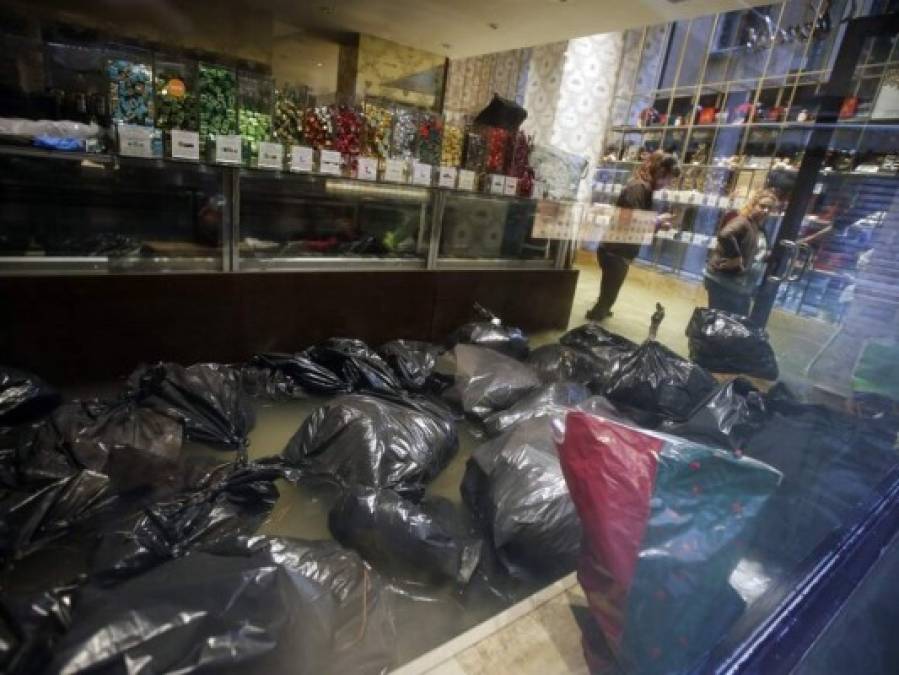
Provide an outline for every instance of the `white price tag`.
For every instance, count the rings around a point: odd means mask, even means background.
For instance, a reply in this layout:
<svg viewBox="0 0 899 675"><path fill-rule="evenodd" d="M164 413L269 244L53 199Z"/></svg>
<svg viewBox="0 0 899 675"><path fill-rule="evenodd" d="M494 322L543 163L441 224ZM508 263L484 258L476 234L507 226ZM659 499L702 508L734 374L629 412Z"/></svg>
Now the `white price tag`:
<svg viewBox="0 0 899 675"><path fill-rule="evenodd" d="M313 172L314 152L312 147L295 145L292 145L290 156L290 170L294 172Z"/></svg>
<svg viewBox="0 0 899 675"><path fill-rule="evenodd" d="M469 170L461 169L458 176L458 188L462 190L475 190L475 179L476 175L475 172Z"/></svg>
<svg viewBox="0 0 899 675"><path fill-rule="evenodd" d="M280 143L266 142L259 142L257 165L260 168L272 169L279 170L283 170L283 147Z"/></svg>
<svg viewBox="0 0 899 675"><path fill-rule="evenodd" d="M501 195L504 193L505 185L505 176L497 174L489 174L489 193Z"/></svg>
<svg viewBox="0 0 899 675"><path fill-rule="evenodd" d="M660 195L660 200L666 202L671 201L671 191L667 190L668 189L664 189L659 191Z"/></svg>
<svg viewBox="0 0 899 675"><path fill-rule="evenodd" d="M702 195L695 191L691 191L687 193L687 202L693 205L697 205L701 204L702 200Z"/></svg>
<svg viewBox="0 0 899 675"><path fill-rule="evenodd" d="M372 181L377 180L377 176L378 162L377 158L371 157L359 157L357 160L357 179Z"/></svg>
<svg viewBox="0 0 899 675"><path fill-rule="evenodd" d="M601 182L597 184L597 191L604 194L610 192L611 188L611 183Z"/></svg>
<svg viewBox="0 0 899 675"><path fill-rule="evenodd" d="M200 148L199 135L197 132L174 129L171 132L171 157L178 159L199 161L200 157Z"/></svg>
<svg viewBox="0 0 899 675"><path fill-rule="evenodd" d="M413 162L413 184L418 185L430 186L432 184L433 172L433 166L431 165L417 162Z"/></svg>
<svg viewBox="0 0 899 675"><path fill-rule="evenodd" d="M717 203L718 207L722 209L726 209L730 208L730 200L728 196L722 195L717 198Z"/></svg>
<svg viewBox="0 0 899 675"><path fill-rule="evenodd" d="M119 153L124 156L147 158L152 158L153 154L152 149L152 129L147 127L132 125L118 124L119 146Z"/></svg>
<svg viewBox="0 0 899 675"><path fill-rule="evenodd" d="M703 198L703 202L705 206L712 207L716 206L718 201L717 196L710 194L705 194Z"/></svg>
<svg viewBox="0 0 899 675"><path fill-rule="evenodd" d="M618 195L622 192L623 188L623 184L617 183L612 186L612 187L611 191L613 195Z"/></svg>
<svg viewBox="0 0 899 675"><path fill-rule="evenodd" d="M341 175L341 154L337 151L321 149L319 157L319 172L323 174L336 175Z"/></svg>
<svg viewBox="0 0 899 675"><path fill-rule="evenodd" d="M815 184L813 190L813 194L817 195L822 193L824 187L823 183L820 183L820 182Z"/></svg>
<svg viewBox="0 0 899 675"><path fill-rule="evenodd" d="M439 179L438 183L440 187L449 188L456 188L457 172L455 167L442 165L440 168L439 173Z"/></svg>
<svg viewBox="0 0 899 675"><path fill-rule="evenodd" d="M242 160L241 149L241 136L237 135L227 135L217 134L215 137L215 162L223 164L240 164Z"/></svg>
<svg viewBox="0 0 899 675"><path fill-rule="evenodd" d="M506 177L504 183L504 194L508 196L516 196L518 187L518 179L513 177Z"/></svg>
<svg viewBox="0 0 899 675"><path fill-rule="evenodd" d="M391 182L407 182L406 171L406 161L398 159L387 159L386 162L384 180Z"/></svg>
<svg viewBox="0 0 899 675"><path fill-rule="evenodd" d="M543 199L545 187L543 182L539 181L534 181L532 189L532 197L536 199Z"/></svg>

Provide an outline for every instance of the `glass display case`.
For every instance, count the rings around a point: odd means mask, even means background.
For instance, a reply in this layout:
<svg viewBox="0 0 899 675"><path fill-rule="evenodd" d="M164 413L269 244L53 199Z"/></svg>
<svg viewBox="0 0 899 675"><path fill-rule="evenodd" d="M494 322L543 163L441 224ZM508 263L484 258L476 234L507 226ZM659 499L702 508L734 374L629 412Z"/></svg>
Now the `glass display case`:
<svg viewBox="0 0 899 675"><path fill-rule="evenodd" d="M267 141L272 137L272 118L274 102L274 90L271 78L251 72L238 72L238 131L242 137L243 147L243 161L249 165L254 165L257 160L260 142Z"/></svg>

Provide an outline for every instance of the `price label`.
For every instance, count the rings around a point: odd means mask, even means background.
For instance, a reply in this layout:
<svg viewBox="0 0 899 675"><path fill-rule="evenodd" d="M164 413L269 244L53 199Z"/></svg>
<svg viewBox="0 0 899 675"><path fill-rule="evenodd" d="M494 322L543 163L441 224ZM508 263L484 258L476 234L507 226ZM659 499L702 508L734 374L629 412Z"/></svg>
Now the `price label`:
<svg viewBox="0 0 899 675"><path fill-rule="evenodd" d="M223 164L240 164L242 160L241 149L241 136L237 135L225 135L217 134L215 137L215 162Z"/></svg>
<svg viewBox="0 0 899 675"><path fill-rule="evenodd" d="M461 169L458 175L458 188L462 190L475 190L475 179L476 175L475 172L469 170Z"/></svg>
<svg viewBox="0 0 899 675"><path fill-rule="evenodd" d="M621 193L623 189L623 185L617 183L612 186L612 191L611 189L612 194L617 195Z"/></svg>
<svg viewBox="0 0 899 675"><path fill-rule="evenodd" d="M719 196L717 199L717 203L718 207L722 209L726 209L730 208L730 201L729 197L725 196Z"/></svg>
<svg viewBox="0 0 899 675"><path fill-rule="evenodd" d="M492 194L496 194L500 195L504 194L505 186L505 176L496 174L489 174L489 192Z"/></svg>
<svg viewBox="0 0 899 675"><path fill-rule="evenodd" d="M671 201L671 191L667 190L668 189L664 189L660 191L660 200L666 202Z"/></svg>
<svg viewBox="0 0 899 675"><path fill-rule="evenodd" d="M378 159L371 157L359 157L357 160L357 179L372 181L377 180Z"/></svg>
<svg viewBox="0 0 899 675"><path fill-rule="evenodd" d="M290 155L290 170L294 172L313 172L314 154L313 148L306 146L292 145Z"/></svg>
<svg viewBox="0 0 899 675"><path fill-rule="evenodd" d="M457 172L456 167L448 166L441 166L439 172L439 178L438 183L440 187L449 188L456 188Z"/></svg>
<svg viewBox="0 0 899 675"><path fill-rule="evenodd" d="M539 181L534 181L532 189L532 197L536 199L543 199L544 197L545 187L543 182Z"/></svg>
<svg viewBox="0 0 899 675"><path fill-rule="evenodd" d="M691 191L687 193L687 202L690 204L696 205L700 204L702 199L702 195L695 191Z"/></svg>
<svg viewBox="0 0 899 675"><path fill-rule="evenodd" d="M187 160L199 161L200 157L200 148L199 135L197 132L174 129L171 132L171 154L173 158Z"/></svg>
<svg viewBox="0 0 899 675"><path fill-rule="evenodd" d="M319 172L323 174L336 175L341 175L341 154L335 150L320 150L319 161Z"/></svg>
<svg viewBox="0 0 899 675"><path fill-rule="evenodd" d="M703 199L703 203L707 206L712 207L716 206L718 201L717 196L710 194L705 194Z"/></svg>
<svg viewBox="0 0 899 675"><path fill-rule="evenodd" d="M597 191L601 193L606 193L610 192L611 188L611 184L606 182L601 182L597 184Z"/></svg>
<svg viewBox="0 0 899 675"><path fill-rule="evenodd" d="M813 194L817 195L822 194L824 186L821 182L815 184L813 190Z"/></svg>
<svg viewBox="0 0 899 675"><path fill-rule="evenodd" d="M506 177L504 183L504 194L508 196L516 196L518 187L518 179L513 177Z"/></svg>
<svg viewBox="0 0 899 675"><path fill-rule="evenodd" d="M413 162L413 184L428 186L432 185L433 169L432 165L417 162Z"/></svg>
<svg viewBox="0 0 899 675"><path fill-rule="evenodd" d="M386 159L385 173L384 177L386 181L395 182L406 182L406 164L405 160L393 159Z"/></svg>
<svg viewBox="0 0 899 675"><path fill-rule="evenodd" d="M152 158L153 154L152 149L152 132L149 128L133 125L120 124L118 127L119 143L119 153L124 156L147 158Z"/></svg>
<svg viewBox="0 0 899 675"><path fill-rule="evenodd" d="M283 147L280 143L264 142L260 142L259 145L257 165L259 168L263 168L279 170L283 169Z"/></svg>

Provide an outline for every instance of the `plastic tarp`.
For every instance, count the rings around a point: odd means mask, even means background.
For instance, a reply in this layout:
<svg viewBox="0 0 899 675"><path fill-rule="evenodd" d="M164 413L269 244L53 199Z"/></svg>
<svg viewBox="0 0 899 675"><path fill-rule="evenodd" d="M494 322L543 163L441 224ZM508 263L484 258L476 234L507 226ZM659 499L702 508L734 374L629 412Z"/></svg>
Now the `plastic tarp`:
<svg viewBox="0 0 899 675"><path fill-rule="evenodd" d="M464 344L460 344L442 356L435 371L452 379L453 384L443 392L444 398L475 418L483 419L497 411L506 409L539 386L540 382L532 368L514 359L488 348Z"/></svg>
<svg viewBox="0 0 899 675"><path fill-rule="evenodd" d="M458 344L471 344L490 348L519 360L527 357L530 350L528 340L520 328L505 326L498 316L476 303L473 312L480 318L476 321L464 324L451 333L447 341L447 347L451 348Z"/></svg>
<svg viewBox="0 0 899 675"><path fill-rule="evenodd" d="M617 370L605 390L605 396L615 404L621 404L647 413L652 416L677 420L684 420L717 386L715 379L700 366L679 356L663 345L653 340L647 340L635 351L621 361Z"/></svg>
<svg viewBox="0 0 899 675"><path fill-rule="evenodd" d="M763 395L748 381L742 378L736 378L715 389L707 399L699 404L684 422L666 422L663 428L666 432L719 447L741 451L748 440L766 424L768 416Z"/></svg>
<svg viewBox="0 0 899 675"><path fill-rule="evenodd" d="M329 514L329 528L339 542L357 551L380 571L386 573L396 569L404 576L436 578L447 578L461 585L468 583L479 561L481 541L467 537L451 503L441 498L426 497L420 504L414 504L392 491L356 486L343 494Z"/></svg>
<svg viewBox="0 0 899 675"><path fill-rule="evenodd" d="M549 384L555 382L574 382L587 386L599 386L604 380L604 370L602 364L587 351L559 344L548 344L540 347L532 351L526 360L527 364L533 368L542 382Z"/></svg>
<svg viewBox="0 0 899 675"><path fill-rule="evenodd" d="M519 576L559 576L574 569L580 548L581 528L563 476L556 449L554 426L564 426L564 413L531 419L522 422L502 435L476 448L468 462L461 486L462 498L492 543L499 560L509 571Z"/></svg>
<svg viewBox="0 0 899 675"><path fill-rule="evenodd" d="M221 554L197 553L178 558L110 588L91 583L74 592L70 628L58 641L47 671L60 673L113 672L318 673L326 672L383 673L392 665L395 637L391 598L377 575L355 554L334 543L258 537Z"/></svg>
<svg viewBox="0 0 899 675"><path fill-rule="evenodd" d="M563 412L566 408L579 404L590 396L589 390L582 385L570 382L560 382L542 386L526 396L507 409L493 413L483 421L484 427L489 435L495 436L523 421L556 413Z"/></svg>
<svg viewBox="0 0 899 675"><path fill-rule="evenodd" d="M743 601L728 581L743 554L759 514L781 479L779 472L760 462L710 447L642 431L581 412L568 413L564 438L558 449L562 468L585 533L577 574L605 642L604 646L583 640L590 672L670 673L687 671L723 634L744 609Z"/></svg>
<svg viewBox="0 0 899 675"><path fill-rule="evenodd" d="M402 386L407 390L419 392L428 389L430 379L436 365L437 359L444 350L442 346L425 342L404 340L393 340L381 346L378 351L381 356L393 370Z"/></svg>
<svg viewBox="0 0 899 675"><path fill-rule="evenodd" d="M52 411L62 401L59 393L38 377L30 373L0 365L0 426L9 426L19 424Z"/></svg>
<svg viewBox="0 0 899 675"><path fill-rule="evenodd" d="M597 392L601 391L616 371L621 360L630 355L637 349L638 345L626 338L606 330L597 324L591 322L570 330L559 339L560 344L588 353L595 359L598 365L598 376L594 381Z"/></svg>
<svg viewBox="0 0 899 675"><path fill-rule="evenodd" d="M777 360L765 330L755 325L746 317L716 309L696 308L686 329L691 359L712 372L745 374L769 380L776 380L778 376Z"/></svg>
<svg viewBox="0 0 899 675"><path fill-rule="evenodd" d="M318 408L306 419L287 445L283 453L286 460L300 469L304 478L322 479L344 487L359 485L377 488L390 488L408 496L421 495L425 485L445 467L458 449L458 438L454 421L447 410L430 400L397 397L391 398L352 394L337 398Z"/></svg>
<svg viewBox="0 0 899 675"><path fill-rule="evenodd" d="M197 364L187 367L171 363L161 363L156 365L139 367L128 379L132 394L141 404L182 423L187 438L199 442L221 445L234 448L244 448L247 443L247 436L255 421L253 409L243 390L240 372L234 368L218 364Z"/></svg>

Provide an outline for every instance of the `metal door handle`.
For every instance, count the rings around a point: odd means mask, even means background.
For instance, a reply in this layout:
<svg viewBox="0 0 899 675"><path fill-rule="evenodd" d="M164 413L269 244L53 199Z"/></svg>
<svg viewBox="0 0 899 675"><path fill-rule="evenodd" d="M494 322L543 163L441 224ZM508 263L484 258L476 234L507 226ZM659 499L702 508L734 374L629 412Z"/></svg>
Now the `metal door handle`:
<svg viewBox="0 0 899 675"><path fill-rule="evenodd" d="M778 244L789 252L789 256L782 275L771 275L767 278L769 283L781 283L789 279L790 274L799 252L799 248L796 242L789 240L781 240Z"/></svg>
<svg viewBox="0 0 899 675"><path fill-rule="evenodd" d="M796 282L802 279L810 266L814 256L811 247L801 242L797 247L796 256L794 256L793 265L787 269L789 270L788 282ZM800 254L805 256L797 274L791 274L795 266L795 261Z"/></svg>

